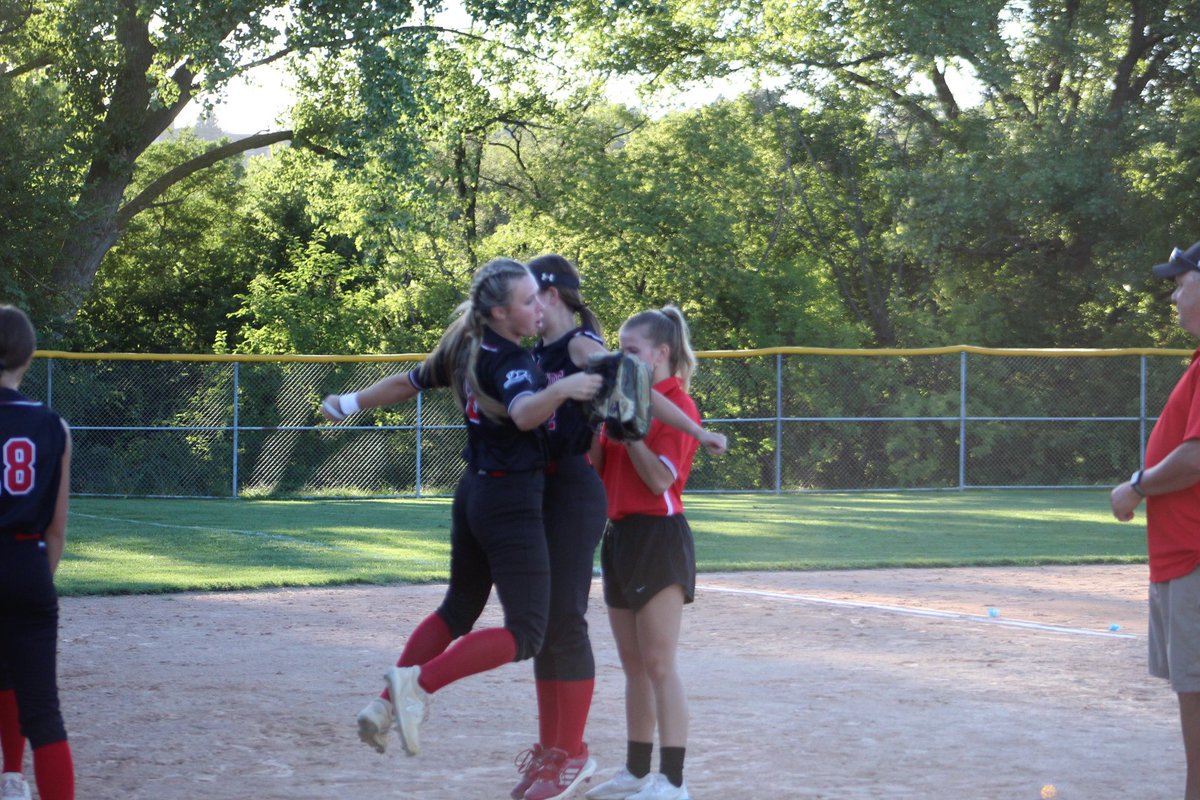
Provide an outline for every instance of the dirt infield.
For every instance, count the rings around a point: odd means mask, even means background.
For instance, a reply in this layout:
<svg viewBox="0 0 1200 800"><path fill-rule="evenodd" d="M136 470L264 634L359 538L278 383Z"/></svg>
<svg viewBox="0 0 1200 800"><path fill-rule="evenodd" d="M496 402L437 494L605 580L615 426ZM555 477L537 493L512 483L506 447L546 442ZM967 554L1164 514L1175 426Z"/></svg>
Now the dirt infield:
<svg viewBox="0 0 1200 800"><path fill-rule="evenodd" d="M692 718L686 773L693 798L774 798L1035 800L1050 783L1061 800L1164 799L1182 795L1183 761L1174 694L1146 673L1145 566L710 574L700 576L697 603L686 610L681 658ZM359 743L352 724L357 710L382 687L380 677L415 623L438 604L443 586L314 589L118 598L66 598L62 604L60 682L78 773L79 797L91 800L201 800L375 798L458 800L505 798L517 776L511 759L534 739L536 727L531 666L524 662L463 681L440 692L423 731L424 753L412 759L396 751L381 757ZM598 661L597 691L587 737L603 777L620 766L624 755L622 678L597 587L593 591L592 629ZM498 621L491 605L483 622Z"/></svg>

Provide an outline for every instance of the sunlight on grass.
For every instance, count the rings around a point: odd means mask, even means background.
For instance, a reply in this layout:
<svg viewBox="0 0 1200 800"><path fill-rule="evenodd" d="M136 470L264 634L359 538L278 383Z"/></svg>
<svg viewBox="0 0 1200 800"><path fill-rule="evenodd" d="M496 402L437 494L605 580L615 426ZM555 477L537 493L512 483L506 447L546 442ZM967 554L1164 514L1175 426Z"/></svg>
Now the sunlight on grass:
<svg viewBox="0 0 1200 800"><path fill-rule="evenodd" d="M63 594L137 593L363 583L444 581L448 571L450 498L359 500L188 500L77 498L72 501L68 547L57 579ZM1012 491L980 490L938 493L812 493L781 495L698 495L685 498L688 518L695 535L698 566L702 571L832 569L868 567L1130 562L1145 560L1144 524L1118 524L1108 512L1107 490Z"/></svg>

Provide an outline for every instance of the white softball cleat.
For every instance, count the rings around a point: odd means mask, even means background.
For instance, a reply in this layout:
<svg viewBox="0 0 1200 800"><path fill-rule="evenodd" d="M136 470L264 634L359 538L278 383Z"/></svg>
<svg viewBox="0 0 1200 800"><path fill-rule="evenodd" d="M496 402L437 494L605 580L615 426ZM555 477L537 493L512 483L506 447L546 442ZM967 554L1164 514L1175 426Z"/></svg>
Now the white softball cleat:
<svg viewBox="0 0 1200 800"><path fill-rule="evenodd" d="M405 752L412 757L420 753L419 727L428 716L430 700L429 694L417 684L420 671L419 665L408 667L393 667L383 676L392 700L395 717L395 726L399 733Z"/></svg>
<svg viewBox="0 0 1200 800"><path fill-rule="evenodd" d="M21 773L16 772L0 773L0 800L31 800L31 789Z"/></svg>
<svg viewBox="0 0 1200 800"><path fill-rule="evenodd" d="M361 710L357 716L358 733L361 740L381 754L386 752L389 732L395 722L392 704L377 696L365 707Z"/></svg>

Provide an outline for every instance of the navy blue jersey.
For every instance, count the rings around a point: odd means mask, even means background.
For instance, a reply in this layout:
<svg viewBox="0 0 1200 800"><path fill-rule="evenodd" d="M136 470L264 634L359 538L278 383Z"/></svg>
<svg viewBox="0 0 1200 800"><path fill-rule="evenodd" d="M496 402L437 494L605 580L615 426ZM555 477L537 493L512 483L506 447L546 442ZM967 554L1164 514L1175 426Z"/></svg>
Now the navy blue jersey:
<svg viewBox="0 0 1200 800"><path fill-rule="evenodd" d="M487 471L511 472L543 469L547 462L545 429L542 425L532 431L521 431L509 417L499 421L491 419L478 408L469 385L464 378L464 393L468 399L464 411L468 437L463 456L471 468ZM548 383L528 351L484 326L484 335L476 365L476 377L481 390L508 408L520 397L543 389ZM442 387L437 375L424 362L409 373L410 383L418 390Z"/></svg>
<svg viewBox="0 0 1200 800"><path fill-rule="evenodd" d="M0 387L0 537L22 534L29 535L43 533L52 521L62 476L61 463L66 444L66 433L60 417L46 406L10 389Z"/></svg>
<svg viewBox="0 0 1200 800"><path fill-rule="evenodd" d="M585 405L572 399L561 404L545 426L548 433L548 450L550 459L557 460L570 456L587 453L590 447L594 430L588 423ZM533 350L533 357L550 383L583 370L571 360L569 349L570 341L579 336L585 336L604 346L604 340L590 328L578 326L549 344L540 340Z"/></svg>

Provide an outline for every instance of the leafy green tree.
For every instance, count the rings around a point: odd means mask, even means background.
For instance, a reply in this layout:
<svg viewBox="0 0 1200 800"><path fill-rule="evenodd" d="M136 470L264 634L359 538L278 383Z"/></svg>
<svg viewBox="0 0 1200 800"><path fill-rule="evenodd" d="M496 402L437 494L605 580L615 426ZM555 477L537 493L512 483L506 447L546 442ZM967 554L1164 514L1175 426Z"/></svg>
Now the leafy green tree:
<svg viewBox="0 0 1200 800"><path fill-rule="evenodd" d="M241 0L231 3L181 3L163 0L141 5L123 0L69 0L59 3L9 0L0 9L0 107L14 106L25 93L57 98L56 111L45 118L63 120L63 145L46 170L70 184L71 213L45 219L34 235L48 238L56 258L45 268L65 317L72 317L85 298L104 255L115 245L134 217L152 207L169 187L219 162L258 147L285 141L335 154L349 118L330 108L330 119L299 115L298 126L260 133L220 144L146 181L135 195L128 192L140 159L189 102L214 103L230 80L271 62L306 59L319 64L357 64L356 78L365 88L376 82L404 84L407 69L418 69L427 42L444 31L427 16L441 6L436 0L385 0L367 5L341 0L313 4L306 0ZM464 7L489 24L524 23L560 5L533 1L470 2Z"/></svg>
<svg viewBox="0 0 1200 800"><path fill-rule="evenodd" d="M57 160L68 133L58 114L58 96L54 88L22 84L7 84L0 78L0 178L0 297L6 302L17 304L28 311L45 338L53 319L53 297L56 293L49 267L55 255L55 243L43 234L69 211L72 192L69 177L57 168Z"/></svg>
<svg viewBox="0 0 1200 800"><path fill-rule="evenodd" d="M1178 125L1196 94L1200 35L1190 22L1200 9L1195 0L1055 3L878 3L865 0L736 2L680 0L659 5L659 13L594 42L597 61L675 81L718 76L739 69L763 75L785 88L792 103L820 116L857 109L898 157L843 173L845 185L831 196L849 198L872 183L887 190L872 238L845 227L842 240L864 243L881 290L889 320L908 333L891 336L865 284L841 293L852 316L867 308L876 341L969 338L986 344L1080 345L1121 339L1112 329L1147 330L1143 306L1126 291L1097 290L1097 286L1145 285L1144 266L1133 279L1129 264L1152 264L1175 242L1194 239L1195 193L1174 179L1195 169L1179 163ZM1172 184L1174 196L1150 193L1155 184ZM956 76L965 76L976 97L965 95ZM878 268L894 264L890 277Z"/></svg>
<svg viewBox="0 0 1200 800"><path fill-rule="evenodd" d="M376 280L367 268L353 258L334 251L325 240L317 239L304 244L296 243L288 250L292 269L273 275L259 275L252 279L237 315L247 319L240 351L255 353L363 352L371 350L382 337L379 325L380 316L376 306L379 294Z"/></svg>
<svg viewBox="0 0 1200 800"><path fill-rule="evenodd" d="M387 350L419 350L433 347L452 311L463 299L474 269L494 255L517 255L488 245L489 237L512 213L506 175L496 169L498 154L517 154L522 140L534 131L549 131L560 125L566 109L580 103L567 75L548 68L544 60L507 42L472 39L450 45L429 43L420 69L410 69L404 81L371 83L368 92L358 85L361 65L344 68L323 66L324 75L312 75L312 87L322 89L320 106L334 105L345 116L346 152L353 153L354 169L342 171L336 192L343 209L329 229L354 239L374 265L389 304L399 314L389 336L377 346ZM406 56L381 47L372 56L372 71L385 71ZM546 82L561 81L568 89L551 92ZM316 113L315 105L305 102L301 113Z"/></svg>
<svg viewBox="0 0 1200 800"><path fill-rule="evenodd" d="M156 203L130 221L123 237L105 258L71 332L68 345L79 349L136 352L211 352L228 316L238 308L235 294L244 291L266 257L262 248L253 249L255 238L243 209L248 188L247 169L241 160L227 160L183 180L166 190ZM209 145L186 133L152 146L140 160L133 189L206 151Z"/></svg>
<svg viewBox="0 0 1200 800"><path fill-rule="evenodd" d="M637 310L677 302L689 317L699 346L722 349L798 343L842 345L860 341L863 329L847 323L828 282L813 267L816 257L796 234L791 179L780 179L787 165L778 145L776 111L749 97L650 120L618 107L596 107L569 127L535 137L521 136L496 170L505 178L497 183L512 218L496 232L495 241L510 252L558 251L577 261L585 277L587 297L606 323L613 326Z"/></svg>
<svg viewBox="0 0 1200 800"><path fill-rule="evenodd" d="M400 314L379 269L379 257L363 246L362 223L358 215L358 186L330 162L304 150L290 149L271 159L255 159L244 187L238 218L244 231L231 243L241 247L253 269L244 284L229 288L233 309L220 320L216 338L218 346L239 352L369 352L388 348Z"/></svg>

